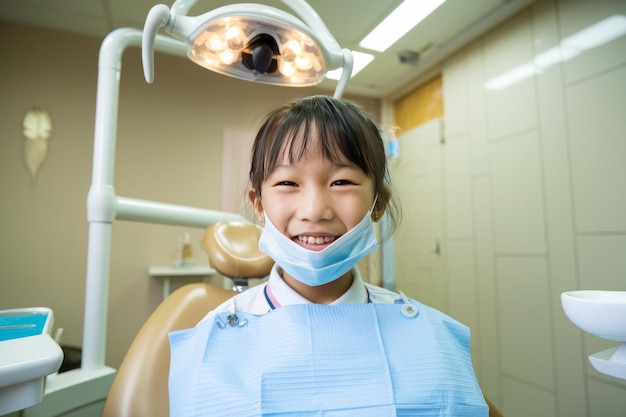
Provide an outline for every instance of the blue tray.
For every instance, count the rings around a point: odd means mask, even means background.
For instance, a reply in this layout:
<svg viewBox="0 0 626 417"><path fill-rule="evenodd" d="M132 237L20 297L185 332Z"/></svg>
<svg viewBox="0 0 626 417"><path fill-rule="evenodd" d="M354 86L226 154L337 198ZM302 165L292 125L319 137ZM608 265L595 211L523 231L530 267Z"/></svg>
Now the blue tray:
<svg viewBox="0 0 626 417"><path fill-rule="evenodd" d="M38 335L43 334L49 314L46 312L37 311L31 312L19 311L21 312L4 312L0 311L0 341L2 341Z"/></svg>

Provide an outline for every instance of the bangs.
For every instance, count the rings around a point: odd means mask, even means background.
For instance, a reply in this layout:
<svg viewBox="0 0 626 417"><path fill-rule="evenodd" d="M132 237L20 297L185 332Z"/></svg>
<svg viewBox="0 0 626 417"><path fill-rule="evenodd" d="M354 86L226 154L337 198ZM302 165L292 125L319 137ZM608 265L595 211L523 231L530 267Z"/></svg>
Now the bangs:
<svg viewBox="0 0 626 417"><path fill-rule="evenodd" d="M313 150L318 150L323 158L336 165L348 165L358 168L379 185L384 181L378 173L386 170L384 146L377 127L357 106L341 102L325 96L316 96L295 101L270 113L257 135L252 152L253 157L250 173L251 186L260 191L261 182L273 172L276 166L286 161L290 164L296 163Z"/></svg>
<svg viewBox="0 0 626 417"><path fill-rule="evenodd" d="M315 150L318 150L323 159L328 161L335 165L342 166L348 165L357 167L367 173L351 156L350 152L351 146L347 146L349 141L341 141L342 136L327 128L322 130L319 126L314 123L306 122L304 125L291 129L284 134L277 136L274 145L275 151L270 152L265 162L265 176L269 175L279 163L286 161L290 164L298 163L310 153ZM343 147L341 142L345 143Z"/></svg>
<svg viewBox="0 0 626 417"><path fill-rule="evenodd" d="M373 177L373 168L366 155L366 149L369 141L364 140L366 134L358 123L345 117L341 117L341 113L334 111L322 111L329 109L318 108L313 118L308 111L294 112L286 117L277 129L272 137L270 145L263 164L263 176L266 177L271 174L277 165L283 161L287 161L291 164L298 162L316 147L324 159L336 165L349 165L357 167L370 177ZM309 114L305 118L304 114Z"/></svg>

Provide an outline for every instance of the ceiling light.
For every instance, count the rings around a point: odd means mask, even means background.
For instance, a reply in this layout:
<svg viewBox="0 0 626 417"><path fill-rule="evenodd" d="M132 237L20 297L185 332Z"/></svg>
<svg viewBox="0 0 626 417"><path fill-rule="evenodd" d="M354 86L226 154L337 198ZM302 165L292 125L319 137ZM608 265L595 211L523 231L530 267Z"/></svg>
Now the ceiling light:
<svg viewBox="0 0 626 417"><path fill-rule="evenodd" d="M383 52L423 20L446 1L444 0L405 0L373 30L359 43L360 47L380 52Z"/></svg>

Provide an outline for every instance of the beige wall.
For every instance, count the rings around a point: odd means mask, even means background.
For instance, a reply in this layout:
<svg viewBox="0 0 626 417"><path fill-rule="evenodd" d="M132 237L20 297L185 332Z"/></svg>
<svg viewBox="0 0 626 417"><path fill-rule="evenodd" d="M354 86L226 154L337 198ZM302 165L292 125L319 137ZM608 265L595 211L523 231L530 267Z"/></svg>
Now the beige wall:
<svg viewBox="0 0 626 417"><path fill-rule="evenodd" d="M47 305L54 310L56 326L64 328L63 344L81 345L88 231L86 200L91 178L99 39L72 35L0 22L0 234L0 309ZM222 138L224 128L256 127L269 109L294 97L329 91L271 87L237 80L208 72L182 58L157 54L155 83L150 86L143 81L139 49L130 49L124 55L121 81L115 183L116 195L219 210L221 206ZM136 332L161 299L162 283L148 276L147 269L153 265L167 265L174 260L177 239L190 230L194 244L194 260L198 263L208 263L199 245L203 231L178 227L119 221L113 224L106 364L117 367ZM52 117L53 129L47 157L36 179L31 179L24 160L22 122L27 111L36 106L46 108ZM379 100L345 96L359 101L378 118ZM246 159L248 150L240 150Z"/></svg>
<svg viewBox="0 0 626 417"><path fill-rule="evenodd" d="M565 317L560 300L561 292L579 289L626 290L626 35L593 48L500 90L487 89L485 82L514 68L533 63L534 58L558 45L560 41L612 15L626 16L626 1L542 0L448 59L443 66L444 103L443 144L431 135L422 139L418 132L402 139L399 166L419 160L417 175L398 184L406 207L415 207L405 214L405 224L417 233L402 231L411 237L425 228L432 236L397 249L400 289L428 303L432 302L471 327L473 359L481 387L501 406L505 416L616 417L626 415L626 381L596 372L586 356L618 345L582 332ZM442 237L442 257L430 253L435 235ZM422 221L425 214L436 220L425 226ZM423 162L426 151L435 156ZM441 212L429 212L429 207L439 207ZM414 147L422 152L406 154ZM411 138L423 143L406 143Z"/></svg>

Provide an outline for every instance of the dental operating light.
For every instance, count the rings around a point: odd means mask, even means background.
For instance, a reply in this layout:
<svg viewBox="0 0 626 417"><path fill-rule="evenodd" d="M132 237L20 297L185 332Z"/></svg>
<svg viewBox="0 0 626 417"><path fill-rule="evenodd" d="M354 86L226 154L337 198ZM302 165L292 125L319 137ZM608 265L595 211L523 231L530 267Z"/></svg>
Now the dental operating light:
<svg viewBox="0 0 626 417"><path fill-rule="evenodd" d="M307 86L319 83L329 70L342 69L341 77L336 86L334 96L340 98L353 70L353 54L347 49L341 49L316 12L303 0L282 0L303 19L301 20L284 11L259 4L228 5L195 17L186 16L197 0L178 0L169 8L165 5L156 5L149 12L143 32L137 29L121 28L110 33L103 42L99 54L92 183L87 200L89 231L83 343L83 352L80 369L88 374L96 372L104 378L110 377L112 369L104 366L106 339L109 275L111 251L111 228L115 220L135 221L205 228L218 221L246 221L237 214L118 196L115 191L114 176L122 53L129 47L141 45L145 79L151 83L154 77L154 50L180 56L188 55L192 60L209 69L245 80L276 85ZM156 34L162 27L170 36ZM76 382L84 379L82 375L77 375Z"/></svg>
<svg viewBox="0 0 626 417"><path fill-rule="evenodd" d="M299 14L303 21L280 9L259 4L236 4L224 6L198 16L186 16L187 12L195 2L182 0L174 3L171 9L164 5L156 5L150 10L144 27L143 50L144 74L147 82L153 82L153 44L157 31L161 28L174 37L183 41L188 45L187 57L198 65L221 74L265 84L303 87L316 85L322 81L330 70L343 69L344 75L339 81L335 95L340 96L352 72L352 53L346 49L342 49L330 33L317 13L303 0L283 0L283 2Z"/></svg>

